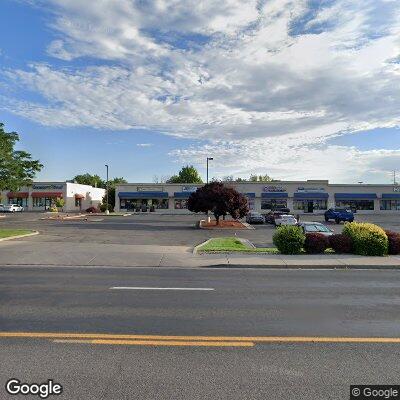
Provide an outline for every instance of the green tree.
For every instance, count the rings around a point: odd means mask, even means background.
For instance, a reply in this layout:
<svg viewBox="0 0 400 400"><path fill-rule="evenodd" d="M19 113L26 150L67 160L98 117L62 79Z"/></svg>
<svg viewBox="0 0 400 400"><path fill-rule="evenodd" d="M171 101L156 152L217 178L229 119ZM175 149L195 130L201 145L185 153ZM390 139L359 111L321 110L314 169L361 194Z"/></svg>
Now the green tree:
<svg viewBox="0 0 400 400"><path fill-rule="evenodd" d="M89 185L94 187L105 188L106 184L105 181L102 180L100 176L96 175L92 175L88 173L77 175L71 180L73 181L80 184Z"/></svg>
<svg viewBox="0 0 400 400"><path fill-rule="evenodd" d="M33 160L31 156L28 152L14 149L15 145L19 140L19 135L15 132L6 132L4 129L4 124L0 122L0 190L8 190L17 191L23 186L30 185L38 172L40 172L43 166L38 160Z"/></svg>
<svg viewBox="0 0 400 400"><path fill-rule="evenodd" d="M182 167L183 168L179 171L178 175L174 175L169 179L168 179L167 183L203 183L203 182L197 170L194 166L190 165L189 167L189 165Z"/></svg>
<svg viewBox="0 0 400 400"><path fill-rule="evenodd" d="M102 202L101 209L105 211L107 207L107 196L108 194L108 199L109 211L113 211L115 207L115 199L116 185L120 184L124 184L128 182L124 178L120 177L117 177L110 180L109 179L108 188L108 193L106 193L103 197Z"/></svg>
<svg viewBox="0 0 400 400"><path fill-rule="evenodd" d="M272 182L275 180L268 175L269 174L261 175L251 174L249 180L252 182Z"/></svg>

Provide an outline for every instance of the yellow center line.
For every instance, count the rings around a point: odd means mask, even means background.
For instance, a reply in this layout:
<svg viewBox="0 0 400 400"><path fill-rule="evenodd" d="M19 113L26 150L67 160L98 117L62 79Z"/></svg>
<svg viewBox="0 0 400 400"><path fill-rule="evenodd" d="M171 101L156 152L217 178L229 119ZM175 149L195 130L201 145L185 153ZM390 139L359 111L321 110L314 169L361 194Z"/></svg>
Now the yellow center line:
<svg viewBox="0 0 400 400"><path fill-rule="evenodd" d="M157 346L193 346L216 347L253 347L255 343L251 342L235 342L213 341L179 341L145 340L105 340L101 339L87 340L76 340L72 339L68 340L57 339L52 341L58 343L72 343L89 344L112 345L134 345Z"/></svg>
<svg viewBox="0 0 400 400"><path fill-rule="evenodd" d="M247 342L264 343L277 342L300 343L400 343L400 337L335 337L331 336L327 337L321 336L199 336L167 335L147 335L125 334L82 333L40 332L0 332L0 338L15 338L72 339L110 340L119 340L136 341L140 340L147 341L170 341L193 342Z"/></svg>

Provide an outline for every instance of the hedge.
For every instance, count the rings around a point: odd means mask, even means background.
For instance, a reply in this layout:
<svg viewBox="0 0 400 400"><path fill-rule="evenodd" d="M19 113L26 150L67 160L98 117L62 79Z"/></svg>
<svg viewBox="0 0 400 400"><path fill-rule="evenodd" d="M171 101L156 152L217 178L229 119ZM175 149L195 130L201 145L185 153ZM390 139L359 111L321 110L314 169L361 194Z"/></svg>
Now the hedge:
<svg viewBox="0 0 400 400"><path fill-rule="evenodd" d="M364 223L352 222L350 223L346 223L342 233L351 238L353 246L353 251L355 254L369 256L383 256L388 254L389 243L388 242L388 238L384 230L379 226L369 223Z"/></svg>
<svg viewBox="0 0 400 400"><path fill-rule="evenodd" d="M329 237L329 246L337 253L351 253L353 248L352 241L351 237L348 236L343 234L334 234Z"/></svg>
<svg viewBox="0 0 400 400"><path fill-rule="evenodd" d="M304 246L305 251L310 254L318 254L323 253L327 249L329 244L328 237L320 233L307 233L306 236Z"/></svg>
<svg viewBox="0 0 400 400"><path fill-rule="evenodd" d="M388 253L391 255L396 255L400 254L400 233L391 231L390 230L386 230L385 232L388 238L388 246L389 244Z"/></svg>
<svg viewBox="0 0 400 400"><path fill-rule="evenodd" d="M277 230L273 236L273 242L274 244L282 254L299 254L302 250L306 238L301 228L297 226L282 226L277 228Z"/></svg>

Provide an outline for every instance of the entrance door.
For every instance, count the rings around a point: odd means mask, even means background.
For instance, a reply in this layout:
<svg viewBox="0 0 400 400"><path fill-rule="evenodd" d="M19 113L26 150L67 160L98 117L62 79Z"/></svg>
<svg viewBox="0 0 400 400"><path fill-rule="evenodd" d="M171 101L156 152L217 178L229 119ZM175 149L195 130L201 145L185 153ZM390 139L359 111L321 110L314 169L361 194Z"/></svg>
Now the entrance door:
<svg viewBox="0 0 400 400"><path fill-rule="evenodd" d="M309 213L313 213L313 201L308 201L307 206L307 212Z"/></svg>
<svg viewBox="0 0 400 400"><path fill-rule="evenodd" d="M45 210L51 209L49 208L52 206L53 200L52 198L45 198L44 207L45 205Z"/></svg>

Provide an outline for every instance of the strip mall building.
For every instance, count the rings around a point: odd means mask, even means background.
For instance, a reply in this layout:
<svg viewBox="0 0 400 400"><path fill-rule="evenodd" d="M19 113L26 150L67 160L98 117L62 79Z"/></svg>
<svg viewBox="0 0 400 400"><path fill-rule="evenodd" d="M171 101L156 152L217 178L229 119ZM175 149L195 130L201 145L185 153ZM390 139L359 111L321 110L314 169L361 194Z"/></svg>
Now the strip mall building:
<svg viewBox="0 0 400 400"><path fill-rule="evenodd" d="M1 192L1 203L16 204L22 205L26 211L42 211L50 208L57 198L61 198L65 200L65 204L63 210L67 212L71 212L84 210L91 206L97 207L102 201L102 199L105 194L105 189L69 182L35 182L30 186L24 187L18 192L5 191Z"/></svg>
<svg viewBox="0 0 400 400"><path fill-rule="evenodd" d="M242 193L247 197L250 209L261 212L266 212L276 207L287 207L294 213L322 213L329 208L334 207L350 208L360 213L400 213L400 185L374 184L331 184L325 180L308 180L306 181L276 181L269 183L253 182L225 183ZM187 200L191 193L197 189L202 184L165 184L131 183L118 185L116 189L116 204L115 211L141 211L153 209L157 212L180 213L188 213L187 206Z"/></svg>

